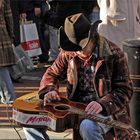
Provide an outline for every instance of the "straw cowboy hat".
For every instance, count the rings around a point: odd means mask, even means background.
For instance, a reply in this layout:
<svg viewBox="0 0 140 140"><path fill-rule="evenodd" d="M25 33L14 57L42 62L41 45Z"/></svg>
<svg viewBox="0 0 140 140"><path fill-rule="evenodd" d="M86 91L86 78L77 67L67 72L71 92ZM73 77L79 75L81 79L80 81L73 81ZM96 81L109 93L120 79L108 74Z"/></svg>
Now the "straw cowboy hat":
<svg viewBox="0 0 140 140"><path fill-rule="evenodd" d="M59 28L59 44L61 48L67 51L77 51L81 50L86 46L90 39L94 37L95 33L97 34L97 28L99 23L101 23L101 21L99 20L93 24L91 24L87 18L81 13L79 13L68 17L65 19L64 28L62 27Z"/></svg>

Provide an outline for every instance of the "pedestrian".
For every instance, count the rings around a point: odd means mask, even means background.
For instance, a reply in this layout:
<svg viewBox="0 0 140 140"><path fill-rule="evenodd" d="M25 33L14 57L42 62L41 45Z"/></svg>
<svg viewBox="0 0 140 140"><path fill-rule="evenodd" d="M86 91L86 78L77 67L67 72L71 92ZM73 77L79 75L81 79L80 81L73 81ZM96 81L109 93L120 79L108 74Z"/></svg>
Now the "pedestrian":
<svg viewBox="0 0 140 140"><path fill-rule="evenodd" d="M100 8L100 18L102 21L102 22L99 26L99 31L100 35L104 36L109 40L110 40L117 45L122 49L123 49L123 45L122 44L126 39L130 39L139 38L140 36L140 0L122 0L124 1L116 0L97 0Z"/></svg>
<svg viewBox="0 0 140 140"><path fill-rule="evenodd" d="M10 0L10 4L12 12L13 17L14 29L14 37L15 35L14 41L14 45L17 46L21 44L20 37L20 20L23 20L21 19L25 20L27 18L26 11L26 6L24 0L15 0L17 1Z"/></svg>
<svg viewBox="0 0 140 140"><path fill-rule="evenodd" d="M13 43L16 48L17 46L21 45L20 34L20 21L23 20L25 21L26 17L26 6L24 0L18 0L16 1L10 0L10 4L13 17L14 35L14 41ZM13 82L17 83L21 82L21 78L23 75L25 73L20 71L18 75L16 74L16 78L13 74L14 73L17 73L17 71L14 71L16 70L10 67L9 69L10 75L12 79Z"/></svg>
<svg viewBox="0 0 140 140"><path fill-rule="evenodd" d="M47 27L45 25L44 21L42 19L42 4L43 4L45 0L26 0L28 1L24 1L25 5L26 5L26 9L27 19L29 21L34 21L32 22L36 23L38 33L39 37L40 44L42 52L42 54L38 56L39 58L39 63L46 63L48 60L48 54L49 50L48 45L49 47L45 34L46 29L47 31Z"/></svg>
<svg viewBox="0 0 140 140"><path fill-rule="evenodd" d="M15 99L15 93L13 84L11 80L10 73L9 75L8 67L12 66L12 65L16 64L16 59L13 51L12 44L14 39L13 26L13 22L11 10L10 5L10 1L8 0L0 0L0 35L0 78L1 88L0 95L2 104L3 103L12 103ZM6 91L5 89L6 87Z"/></svg>
<svg viewBox="0 0 140 140"><path fill-rule="evenodd" d="M84 111L88 114L98 114L103 117L107 119L114 119L125 123L129 125L130 124L129 109L129 104L133 91L132 87L132 83L129 76L129 71L127 61L123 51L117 46L103 37L98 35L96 31L97 22L94 24L90 24L89 20L81 13L76 14L66 18L64 26L59 29L60 37L60 42L61 50L57 58L53 64L46 71L41 81L39 91L38 93L40 98L44 100L44 106L51 102L60 101L61 103L61 96L58 89L61 80L67 79L67 88L68 98L73 101L78 102L84 103L87 105ZM83 140L102 140L104 139L102 134L105 134L113 128L109 127L104 124L93 121L87 118L86 118L81 121L79 128L79 132ZM48 137L43 128L24 128L24 130L27 140L36 139L40 140L43 139L48 140ZM130 135L128 135L126 131L115 128L114 130L116 139L119 140L131 140Z"/></svg>

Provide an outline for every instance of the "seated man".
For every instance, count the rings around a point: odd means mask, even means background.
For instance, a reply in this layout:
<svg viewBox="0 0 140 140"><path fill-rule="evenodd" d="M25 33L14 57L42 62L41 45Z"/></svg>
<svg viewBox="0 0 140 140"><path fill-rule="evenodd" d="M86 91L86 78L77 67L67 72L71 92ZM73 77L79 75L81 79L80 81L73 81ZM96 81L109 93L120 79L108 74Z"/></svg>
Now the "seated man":
<svg viewBox="0 0 140 140"><path fill-rule="evenodd" d="M89 114L98 114L105 118L117 119L116 120L130 124L130 119L128 111L129 110L128 106L133 92L132 87L132 83L129 76L129 72L127 62L124 54L119 47L102 37L100 37L96 31L97 23L92 25L90 23L83 14L79 13L66 18L64 28L62 27L59 29L60 37L59 39L61 48L62 48L58 57L51 67L49 67L45 73L41 81L39 92L39 97L44 100L44 106L48 103L57 100L61 100L60 95L58 89L59 81L67 78L67 89L68 97L70 100L87 104L85 111ZM83 140L104 140L102 134L105 134L112 128L104 124L93 121L87 118L86 118L81 121L79 128L79 132ZM24 128L25 134L28 140L36 140L49 139L44 129L28 128ZM121 140L130 139L130 137L127 132L119 129L115 129L116 134L115 136Z"/></svg>

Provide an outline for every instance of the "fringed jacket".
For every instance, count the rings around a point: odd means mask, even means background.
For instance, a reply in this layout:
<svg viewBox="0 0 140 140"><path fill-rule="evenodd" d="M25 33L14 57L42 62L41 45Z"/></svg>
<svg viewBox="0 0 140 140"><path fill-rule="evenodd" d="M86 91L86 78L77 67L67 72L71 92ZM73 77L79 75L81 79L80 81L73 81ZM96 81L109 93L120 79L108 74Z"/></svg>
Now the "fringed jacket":
<svg viewBox="0 0 140 140"><path fill-rule="evenodd" d="M128 107L133 91L132 83L130 79L129 74L128 66L126 58L124 54L119 47L108 41L102 37L100 37L99 42L99 54L95 69L93 82L95 83L94 86L96 93L97 95L98 93L99 98L98 102L103 106L103 112L101 112L105 115L112 115L114 119L123 122L130 125L129 109ZM67 78L67 80L68 98L72 99L73 95L76 94L75 92L77 85L78 78L77 75L78 69L78 65L76 60L78 56L73 53L67 52L63 50L62 49L56 61L53 64L53 65L48 68L43 77L40 84L39 95L40 98L43 98L45 94L49 91L55 90L58 91L59 85L59 80L66 78ZM125 131L117 129L115 129L115 135L118 140L129 140L130 136ZM102 94L100 94L99 87L99 79L101 79L101 77L104 82L103 86L105 86Z"/></svg>

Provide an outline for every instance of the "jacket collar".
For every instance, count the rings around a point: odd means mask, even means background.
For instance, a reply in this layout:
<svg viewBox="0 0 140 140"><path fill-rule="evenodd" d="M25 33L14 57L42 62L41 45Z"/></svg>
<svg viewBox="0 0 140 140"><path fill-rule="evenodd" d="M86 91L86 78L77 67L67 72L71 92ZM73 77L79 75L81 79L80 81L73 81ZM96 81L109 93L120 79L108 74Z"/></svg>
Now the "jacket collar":
<svg viewBox="0 0 140 140"><path fill-rule="evenodd" d="M99 45L99 56L100 58L104 57L108 57L113 55L112 51L111 50L110 46L108 42L104 37L100 36L99 37L98 43Z"/></svg>

